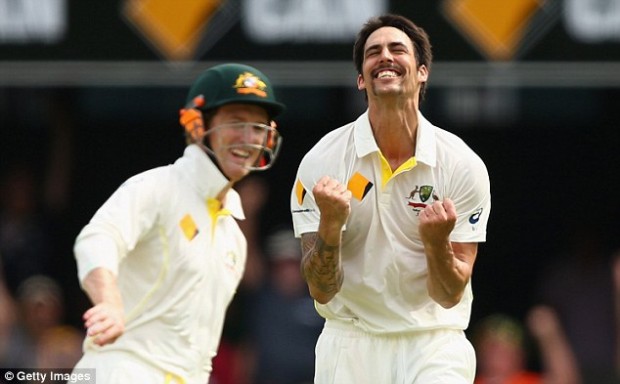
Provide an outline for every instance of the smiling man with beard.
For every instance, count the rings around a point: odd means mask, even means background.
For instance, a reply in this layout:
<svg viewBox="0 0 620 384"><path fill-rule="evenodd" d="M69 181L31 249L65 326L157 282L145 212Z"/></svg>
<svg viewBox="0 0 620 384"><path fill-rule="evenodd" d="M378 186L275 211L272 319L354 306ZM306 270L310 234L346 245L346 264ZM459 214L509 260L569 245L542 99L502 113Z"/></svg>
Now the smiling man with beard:
<svg viewBox="0 0 620 384"><path fill-rule="evenodd" d="M420 112L419 105L429 77L432 58L430 42L424 30L400 15L384 15L369 20L359 32L353 51L359 90L365 93L369 108L355 121L328 133L302 159L291 196L291 210L296 236L301 237L303 256L301 269L320 315L325 318L325 325L316 347L315 383L388 383L427 384L440 383L473 383L476 365L474 351L464 333L469 322L472 301L471 278L479 242L486 241L486 228L491 205L489 177L483 161L458 137L431 124Z"/></svg>

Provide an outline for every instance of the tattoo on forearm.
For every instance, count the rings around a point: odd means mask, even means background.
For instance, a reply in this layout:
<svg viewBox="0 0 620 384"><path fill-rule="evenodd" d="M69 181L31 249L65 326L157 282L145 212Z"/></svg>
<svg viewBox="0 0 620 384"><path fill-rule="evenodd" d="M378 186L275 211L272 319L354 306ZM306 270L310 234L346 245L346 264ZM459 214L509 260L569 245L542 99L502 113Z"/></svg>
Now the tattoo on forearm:
<svg viewBox="0 0 620 384"><path fill-rule="evenodd" d="M326 244L316 233L303 235L303 256L301 266L302 274L307 282L327 294L338 292L342 284L344 276L340 262L339 246L331 246Z"/></svg>

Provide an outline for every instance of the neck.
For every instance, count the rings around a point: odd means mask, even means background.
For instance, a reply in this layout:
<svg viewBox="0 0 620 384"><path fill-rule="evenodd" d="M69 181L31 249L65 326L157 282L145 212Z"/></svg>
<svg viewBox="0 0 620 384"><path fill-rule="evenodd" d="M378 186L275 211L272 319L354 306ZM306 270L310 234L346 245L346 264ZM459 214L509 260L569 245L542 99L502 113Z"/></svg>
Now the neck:
<svg viewBox="0 0 620 384"><path fill-rule="evenodd" d="M231 188L233 187L234 183L233 181L229 181L220 192L216 195L216 199L220 201L222 204L223 205L224 204L226 195Z"/></svg>
<svg viewBox="0 0 620 384"><path fill-rule="evenodd" d="M369 117L375 140L381 152L390 164L393 170L411 157L415 155L415 149L419 120L418 122L417 108L412 104L408 105L403 108L402 106L392 105L388 107L375 104L369 104Z"/></svg>

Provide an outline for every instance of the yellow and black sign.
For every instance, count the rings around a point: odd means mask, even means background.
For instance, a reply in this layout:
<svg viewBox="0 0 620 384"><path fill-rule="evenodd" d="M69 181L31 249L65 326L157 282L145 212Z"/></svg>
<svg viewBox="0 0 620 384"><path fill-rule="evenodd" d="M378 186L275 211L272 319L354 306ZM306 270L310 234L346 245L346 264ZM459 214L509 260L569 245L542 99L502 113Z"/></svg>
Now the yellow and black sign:
<svg viewBox="0 0 620 384"><path fill-rule="evenodd" d="M443 10L446 17L484 56L491 60L509 60L514 58L520 47L534 18L544 7L546 0L445 0L443 4Z"/></svg>
<svg viewBox="0 0 620 384"><path fill-rule="evenodd" d="M204 31L212 17L227 0L127 0L123 11L124 15L159 52L169 60L186 60L194 57L197 48Z"/></svg>

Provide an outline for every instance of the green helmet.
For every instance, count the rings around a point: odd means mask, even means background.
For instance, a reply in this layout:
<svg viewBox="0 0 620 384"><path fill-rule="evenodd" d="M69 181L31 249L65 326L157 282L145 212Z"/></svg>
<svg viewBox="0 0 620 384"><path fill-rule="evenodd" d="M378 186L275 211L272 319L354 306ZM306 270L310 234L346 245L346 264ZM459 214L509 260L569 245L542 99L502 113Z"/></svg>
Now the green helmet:
<svg viewBox="0 0 620 384"><path fill-rule="evenodd" d="M205 111L232 103L241 103L254 104L265 108L272 119L285 109L285 105L277 101L273 89L269 80L262 72L255 68L247 65L234 63L229 63L214 66L204 71L196 80L190 89L187 98L188 105L198 96L203 95L205 104L198 109Z"/></svg>

